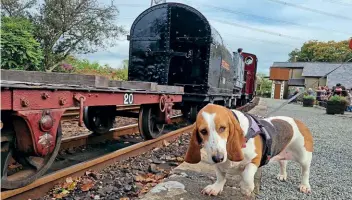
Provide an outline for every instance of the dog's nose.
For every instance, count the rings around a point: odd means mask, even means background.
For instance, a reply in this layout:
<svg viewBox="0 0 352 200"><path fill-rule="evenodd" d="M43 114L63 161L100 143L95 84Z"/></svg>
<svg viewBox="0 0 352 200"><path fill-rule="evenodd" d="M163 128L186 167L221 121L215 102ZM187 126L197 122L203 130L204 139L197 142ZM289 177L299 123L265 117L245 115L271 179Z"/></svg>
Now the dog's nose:
<svg viewBox="0 0 352 200"><path fill-rule="evenodd" d="M219 163L223 161L224 159L224 155L220 153L216 153L218 154L212 156L212 160L216 163Z"/></svg>

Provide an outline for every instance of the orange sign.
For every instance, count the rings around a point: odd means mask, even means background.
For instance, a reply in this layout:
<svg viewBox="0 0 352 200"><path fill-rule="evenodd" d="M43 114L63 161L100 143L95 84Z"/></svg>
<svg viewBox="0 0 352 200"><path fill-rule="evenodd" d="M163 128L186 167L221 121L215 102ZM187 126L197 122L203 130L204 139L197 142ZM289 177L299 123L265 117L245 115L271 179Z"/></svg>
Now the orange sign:
<svg viewBox="0 0 352 200"><path fill-rule="evenodd" d="M227 70L230 70L229 66L231 66L224 60L222 60L221 66Z"/></svg>

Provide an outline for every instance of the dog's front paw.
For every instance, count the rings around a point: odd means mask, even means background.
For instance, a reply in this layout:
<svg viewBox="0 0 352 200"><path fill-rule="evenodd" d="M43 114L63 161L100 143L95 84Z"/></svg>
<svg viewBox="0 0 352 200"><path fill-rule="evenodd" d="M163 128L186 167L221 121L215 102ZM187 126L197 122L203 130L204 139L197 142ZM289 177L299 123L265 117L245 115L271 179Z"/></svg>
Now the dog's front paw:
<svg viewBox="0 0 352 200"><path fill-rule="evenodd" d="M240 182L241 193L246 196L249 197L254 189L254 183L251 183L249 184L243 181Z"/></svg>
<svg viewBox="0 0 352 200"><path fill-rule="evenodd" d="M225 187L221 184L214 183L214 184L206 186L201 192L202 194L209 195L209 196L212 195L217 196L219 194L223 191L223 187Z"/></svg>
<svg viewBox="0 0 352 200"><path fill-rule="evenodd" d="M310 194L312 192L310 186L310 185L301 184L299 187L301 193L302 192L306 194Z"/></svg>
<svg viewBox="0 0 352 200"><path fill-rule="evenodd" d="M278 180L281 181L286 181L287 179L287 174L281 175L283 174L278 174L277 177Z"/></svg>

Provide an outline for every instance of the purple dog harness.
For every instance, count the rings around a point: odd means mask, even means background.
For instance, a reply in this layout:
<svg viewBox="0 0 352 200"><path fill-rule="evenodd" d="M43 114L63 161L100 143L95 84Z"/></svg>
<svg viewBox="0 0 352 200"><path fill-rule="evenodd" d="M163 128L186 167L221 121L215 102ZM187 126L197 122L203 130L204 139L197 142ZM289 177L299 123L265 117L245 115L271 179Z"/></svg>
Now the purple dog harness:
<svg viewBox="0 0 352 200"><path fill-rule="evenodd" d="M271 154L272 138L267 129L272 130L270 129L275 129L272 125L264 120L259 120L254 116L248 113L241 113L246 116L249 121L249 127L247 133L246 137L245 135L246 143L247 143L250 138L254 138L255 136L260 135L262 139L263 143L263 153L260 165L259 167L266 165L269 161L272 156ZM235 118L239 121L237 116L233 111Z"/></svg>

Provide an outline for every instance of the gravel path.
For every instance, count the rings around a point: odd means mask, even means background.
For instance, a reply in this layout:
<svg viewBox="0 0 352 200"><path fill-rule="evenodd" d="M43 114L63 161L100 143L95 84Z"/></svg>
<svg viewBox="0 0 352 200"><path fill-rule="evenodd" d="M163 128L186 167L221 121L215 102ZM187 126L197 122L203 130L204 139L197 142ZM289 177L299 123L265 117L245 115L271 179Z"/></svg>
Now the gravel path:
<svg viewBox="0 0 352 200"><path fill-rule="evenodd" d="M309 127L313 134L314 140L314 149L310 177L310 182L312 189L312 195L306 195L298 191L298 186L300 182L300 166L294 162L289 161L287 169L288 177L287 182L280 182L275 178L279 170L279 164L275 163L263 167L263 172L261 190L261 197L258 199L278 199L282 200L287 199L352 199L352 123L351 112L344 115L329 115L325 114L325 110L316 108L305 108L300 105L289 104L277 112L272 115L281 115L293 117L303 121ZM269 112L278 106L284 101L269 99L265 99Z"/></svg>

